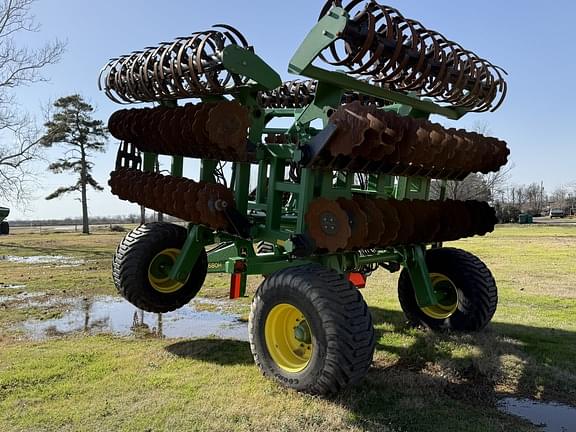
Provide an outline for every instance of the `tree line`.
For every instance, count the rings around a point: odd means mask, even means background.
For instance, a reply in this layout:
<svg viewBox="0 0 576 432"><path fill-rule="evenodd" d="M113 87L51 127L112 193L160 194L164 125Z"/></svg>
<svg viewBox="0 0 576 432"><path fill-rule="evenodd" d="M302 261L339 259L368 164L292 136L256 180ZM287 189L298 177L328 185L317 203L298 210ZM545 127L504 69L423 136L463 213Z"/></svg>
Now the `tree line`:
<svg viewBox="0 0 576 432"><path fill-rule="evenodd" d="M28 114L18 105L15 92L19 87L31 85L46 80L42 73L45 68L60 61L65 51L66 44L56 39L35 50L19 45L20 34L40 31L30 10L35 0L0 0L0 204L21 203L28 199L37 182L33 163L43 159L42 149L62 145L66 149L60 158L48 164L48 169L56 174L67 173L75 174L76 180L73 184L60 187L46 197L49 201L70 193L76 194L81 205L83 232L89 234L87 195L88 189L104 190L92 176L93 162L89 159L92 154L104 151L109 135L103 121L93 118L95 109L78 94L62 97L55 101L45 114L44 128L38 127ZM462 181L433 181L431 191L432 199L445 195L446 199L487 201L495 207L501 222L516 221L520 213L543 215L552 208L561 208L569 215L576 210L576 183L558 188L551 192L546 191L542 183L533 183L526 185L513 185L510 180L511 164L496 173L471 175ZM485 124L477 124L474 131L489 136L489 130Z"/></svg>
<svg viewBox="0 0 576 432"><path fill-rule="evenodd" d="M497 173L491 173L486 175L478 174L472 174L461 182L449 181L445 183L438 181L433 182L432 189L432 197L439 198L443 185L445 189L445 198L456 200L474 200L487 201L495 207L499 221L503 223L517 222L519 214L529 214L533 216L548 216L550 209L562 209L566 215L576 215L576 182L558 187L552 191L546 191L543 182L535 182L528 184L515 184L511 182L510 176L513 166L509 164Z"/></svg>

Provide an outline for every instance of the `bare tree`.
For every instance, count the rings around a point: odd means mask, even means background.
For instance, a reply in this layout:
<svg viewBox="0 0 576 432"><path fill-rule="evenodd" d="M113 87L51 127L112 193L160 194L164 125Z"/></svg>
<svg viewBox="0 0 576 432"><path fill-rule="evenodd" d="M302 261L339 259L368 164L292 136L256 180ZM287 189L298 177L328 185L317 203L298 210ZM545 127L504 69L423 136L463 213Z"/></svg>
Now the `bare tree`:
<svg viewBox="0 0 576 432"><path fill-rule="evenodd" d="M449 199L463 201L469 200L490 201L490 193L485 184L481 175L477 174L471 174L462 181L448 181L446 184L446 198ZM435 183L434 189L438 188L438 183Z"/></svg>
<svg viewBox="0 0 576 432"><path fill-rule="evenodd" d="M565 209L567 206L568 198L569 194L567 186L560 186L554 190L549 199L549 200L553 207Z"/></svg>
<svg viewBox="0 0 576 432"><path fill-rule="evenodd" d="M543 183L532 183L526 187L527 211L532 214L541 214L546 204L545 199L544 188Z"/></svg>
<svg viewBox="0 0 576 432"><path fill-rule="evenodd" d="M462 181L446 181L446 199L461 200L468 200L489 201L495 203L499 201L503 201L502 196L506 193L507 185L510 179L510 174L514 167L513 163L509 162L506 166L502 167L499 171L486 174L472 173ZM491 136L491 131L487 123L483 122L475 122L473 129L475 132L485 136ZM433 197L438 197L442 186L442 182L433 182L431 192Z"/></svg>
<svg viewBox="0 0 576 432"><path fill-rule="evenodd" d="M27 196L29 182L34 176L29 164L39 156L40 131L29 116L21 110L17 102L15 93L19 87L27 86L46 80L41 71L47 66L56 63L60 60L65 49L65 44L60 41L49 42L39 49L31 49L17 44L22 34L39 31L39 27L31 13L31 7L36 0L0 0L0 199L11 202L22 202Z"/></svg>

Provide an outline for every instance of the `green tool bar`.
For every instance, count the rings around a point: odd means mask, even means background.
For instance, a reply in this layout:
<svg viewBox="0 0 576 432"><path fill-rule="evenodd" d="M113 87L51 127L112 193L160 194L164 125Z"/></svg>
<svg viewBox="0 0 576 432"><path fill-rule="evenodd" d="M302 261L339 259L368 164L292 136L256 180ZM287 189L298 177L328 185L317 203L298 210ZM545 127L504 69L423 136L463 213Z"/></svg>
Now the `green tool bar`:
<svg viewBox="0 0 576 432"><path fill-rule="evenodd" d="M300 185L295 183L277 182L275 185L276 190L284 192L293 193L299 193L300 191L301 186Z"/></svg>
<svg viewBox="0 0 576 432"><path fill-rule="evenodd" d="M403 258L399 253L391 251L385 251L373 255L365 256L360 256L357 260L359 266L362 266L376 263L391 262L398 262L398 263L402 262Z"/></svg>
<svg viewBox="0 0 576 432"><path fill-rule="evenodd" d="M272 90L282 85L282 81L280 75L258 56L250 50L241 47L237 45L230 45L225 47L222 53L222 63L226 69L232 72L249 78L254 82L261 86L266 90Z"/></svg>
<svg viewBox="0 0 576 432"><path fill-rule="evenodd" d="M268 118L275 118L273 117L281 118L283 117L288 118L296 116L298 113L302 111L302 109L300 108L269 108L265 110L266 116Z"/></svg>
<svg viewBox="0 0 576 432"><path fill-rule="evenodd" d="M467 112L457 108L443 107L431 101L416 99L408 95L392 91L382 87L378 87L358 80L341 72L336 72L328 71L311 65L306 68L302 74L306 76L344 89L357 91L363 94L409 106L427 113L437 114L453 120L460 119Z"/></svg>
<svg viewBox="0 0 576 432"><path fill-rule="evenodd" d="M226 273L232 274L237 272L236 264L239 262L245 263L245 269L244 273L248 275L266 275L286 268L302 266L305 265L310 264L310 260L283 260L274 255L272 256L259 256L251 258L240 257L230 258L225 264Z"/></svg>
<svg viewBox="0 0 576 432"><path fill-rule="evenodd" d="M422 308L436 305L439 303L433 288L432 283L425 259L425 248L422 246L414 246L405 248L405 259L404 264L409 273L415 292L416 299L419 307Z"/></svg>

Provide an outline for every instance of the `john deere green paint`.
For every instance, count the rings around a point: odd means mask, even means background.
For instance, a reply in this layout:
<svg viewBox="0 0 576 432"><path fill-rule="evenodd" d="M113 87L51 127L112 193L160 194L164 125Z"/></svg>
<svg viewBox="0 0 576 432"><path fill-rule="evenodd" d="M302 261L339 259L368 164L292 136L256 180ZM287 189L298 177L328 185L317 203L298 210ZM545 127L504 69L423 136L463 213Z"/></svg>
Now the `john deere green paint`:
<svg viewBox="0 0 576 432"><path fill-rule="evenodd" d="M253 299L249 325L250 341L256 363L265 374L285 386L313 394L331 394L361 380L371 364L375 341L371 316L359 290L378 268L400 273L399 300L410 322L436 329L479 331L489 323L497 306L496 282L481 260L463 251L442 247L444 242L491 232L496 222L494 210L486 203L445 200L446 180L460 181L472 173L498 171L507 161L509 151L504 141L461 130L447 129L428 120L432 113L455 121L468 113L495 110L502 103L507 90L503 70L413 20L407 21L397 10L369 1L327 1L319 20L289 62L288 70L307 79L282 83L279 76L234 27L222 25L111 60L100 73L100 87L113 100L120 103L156 102L156 107L116 111L109 120L109 130L121 143L109 184L113 193L123 199L181 219L189 228L167 223L146 224L125 236L114 258L113 275L119 292L143 310L162 312L182 307L199 292L208 272L229 274L231 298L245 295L247 275L266 276ZM159 154L173 157L170 173L157 171ZM199 159L199 173L186 171L185 158ZM432 197L433 182L438 182L440 196Z"/></svg>

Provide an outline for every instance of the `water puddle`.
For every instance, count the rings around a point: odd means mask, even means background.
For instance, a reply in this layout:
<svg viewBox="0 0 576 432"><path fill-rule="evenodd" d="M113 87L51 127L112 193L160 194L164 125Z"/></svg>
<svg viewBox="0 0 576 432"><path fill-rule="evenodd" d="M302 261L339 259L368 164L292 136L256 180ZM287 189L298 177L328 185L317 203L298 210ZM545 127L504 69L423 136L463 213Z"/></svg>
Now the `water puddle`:
<svg viewBox="0 0 576 432"><path fill-rule="evenodd" d="M4 255L0 257L0 261L4 261L12 263L22 264L43 265L52 265L54 264L60 267L71 267L78 266L82 265L85 261L74 257L53 255L55 256L46 255L48 256L27 256L29 257L15 256Z"/></svg>
<svg viewBox="0 0 576 432"><path fill-rule="evenodd" d="M47 294L40 292L22 292L17 294L11 295L6 295L0 296L0 304L4 303L13 302L26 302L26 306L30 306L30 300L36 298L43 297Z"/></svg>
<svg viewBox="0 0 576 432"><path fill-rule="evenodd" d="M556 403L549 403L525 399L505 398L500 401L499 405L499 409L506 413L521 417L531 422L535 425L541 427L544 432L576 432L576 408Z"/></svg>
<svg viewBox="0 0 576 432"><path fill-rule="evenodd" d="M217 312L197 311L194 303L202 304L203 299L196 300L178 311L164 314L156 314L144 312L139 310L124 300L111 297L102 297L74 301L67 312L62 317L43 321L37 320L31 320L24 323L21 328L30 337L37 340L77 333L98 334L112 334L126 336L141 336L167 338L189 338L212 337L245 341L248 340L247 324L240 321L239 316Z"/></svg>

